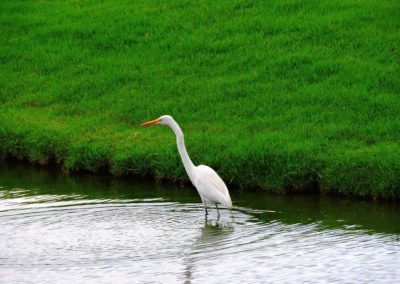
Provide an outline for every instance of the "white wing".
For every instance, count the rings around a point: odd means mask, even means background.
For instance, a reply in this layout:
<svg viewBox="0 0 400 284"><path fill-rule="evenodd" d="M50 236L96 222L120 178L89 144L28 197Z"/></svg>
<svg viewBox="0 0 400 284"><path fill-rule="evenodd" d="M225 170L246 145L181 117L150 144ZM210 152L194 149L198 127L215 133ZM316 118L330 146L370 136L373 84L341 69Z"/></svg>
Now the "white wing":
<svg viewBox="0 0 400 284"><path fill-rule="evenodd" d="M213 169L207 166L203 165L196 166L194 182L197 189L202 198L204 198L209 201L215 203L220 203L228 208L232 208L232 202L229 193L228 189L223 181Z"/></svg>

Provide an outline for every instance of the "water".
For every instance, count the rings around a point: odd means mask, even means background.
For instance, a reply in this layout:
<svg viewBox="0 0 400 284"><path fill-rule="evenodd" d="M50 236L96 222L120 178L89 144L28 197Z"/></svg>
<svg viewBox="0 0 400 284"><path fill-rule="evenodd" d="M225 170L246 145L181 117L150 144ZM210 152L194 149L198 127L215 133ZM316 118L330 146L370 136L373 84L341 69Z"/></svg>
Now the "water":
<svg viewBox="0 0 400 284"><path fill-rule="evenodd" d="M217 222L215 209L211 211L208 221L204 219L203 208L194 189L189 187L161 186L153 183L86 176L68 177L61 174L20 164L0 163L0 282L5 283L244 283L322 283L400 283L400 210L398 205L391 203L381 203L314 196L279 196L231 191L235 206L232 217L229 211L221 210L221 219Z"/></svg>

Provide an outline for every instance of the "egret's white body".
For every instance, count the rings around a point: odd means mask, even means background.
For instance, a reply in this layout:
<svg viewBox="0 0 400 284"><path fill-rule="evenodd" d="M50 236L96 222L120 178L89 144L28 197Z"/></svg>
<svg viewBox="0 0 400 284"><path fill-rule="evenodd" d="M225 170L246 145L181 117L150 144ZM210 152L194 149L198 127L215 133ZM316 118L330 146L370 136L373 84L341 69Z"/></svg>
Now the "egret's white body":
<svg viewBox="0 0 400 284"><path fill-rule="evenodd" d="M173 130L176 136L178 150L185 169L192 183L196 188L200 196L205 207L206 214L207 216L207 206L210 205L215 204L219 218L219 213L217 204L221 204L230 210L232 207L232 202L226 185L216 172L210 167L203 165L195 166L188 155L184 142L184 136L182 130L173 118L167 114L159 118L142 124L144 126L155 124L167 125Z"/></svg>

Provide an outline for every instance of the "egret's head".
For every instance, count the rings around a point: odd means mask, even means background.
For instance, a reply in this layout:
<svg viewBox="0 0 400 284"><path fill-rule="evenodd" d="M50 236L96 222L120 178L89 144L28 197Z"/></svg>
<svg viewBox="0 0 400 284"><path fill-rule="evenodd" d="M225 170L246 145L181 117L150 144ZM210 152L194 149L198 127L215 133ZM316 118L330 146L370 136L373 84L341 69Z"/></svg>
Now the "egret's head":
<svg viewBox="0 0 400 284"><path fill-rule="evenodd" d="M143 123L142 126L148 126L153 124L168 125L172 125L170 124L174 121L173 118L169 115L164 115L156 119Z"/></svg>

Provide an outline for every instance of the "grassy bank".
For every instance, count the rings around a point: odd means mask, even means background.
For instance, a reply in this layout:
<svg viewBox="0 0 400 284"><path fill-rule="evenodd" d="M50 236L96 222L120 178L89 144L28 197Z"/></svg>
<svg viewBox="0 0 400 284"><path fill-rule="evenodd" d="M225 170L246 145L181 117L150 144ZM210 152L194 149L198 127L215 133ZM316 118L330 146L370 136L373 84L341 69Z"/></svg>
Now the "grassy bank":
<svg viewBox="0 0 400 284"><path fill-rule="evenodd" d="M187 180L177 153L173 133L167 128L157 127L141 129L139 123L166 114L172 114L185 132L187 148L194 162L207 164L215 168L228 183L245 187L255 187L277 192L313 190L376 197L400 198L400 32L400 5L398 1L224 1L154 1L1 1L0 9L0 153L43 163L55 160L69 170L110 171L116 175L137 174L172 180Z"/></svg>

